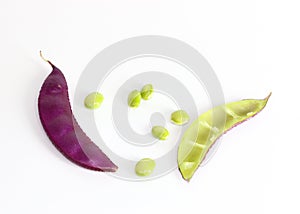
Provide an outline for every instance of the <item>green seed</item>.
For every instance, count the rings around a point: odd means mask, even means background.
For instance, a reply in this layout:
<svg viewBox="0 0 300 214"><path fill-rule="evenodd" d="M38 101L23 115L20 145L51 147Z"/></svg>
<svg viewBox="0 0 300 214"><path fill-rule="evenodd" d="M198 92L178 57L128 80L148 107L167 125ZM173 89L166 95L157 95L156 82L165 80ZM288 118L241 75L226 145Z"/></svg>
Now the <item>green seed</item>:
<svg viewBox="0 0 300 214"><path fill-rule="evenodd" d="M156 138L160 140L165 140L167 139L169 135L169 131L165 128L161 126L154 126L152 129L152 135Z"/></svg>
<svg viewBox="0 0 300 214"><path fill-rule="evenodd" d="M141 91L141 97L145 100L150 100L148 99L152 98L152 96L154 89L153 91L153 86L150 84L148 84L144 86Z"/></svg>
<svg viewBox="0 0 300 214"><path fill-rule="evenodd" d="M85 98L84 103L87 108L92 109L96 109L100 107L104 99L103 95L101 93L97 92L92 92L94 93L91 93Z"/></svg>
<svg viewBox="0 0 300 214"><path fill-rule="evenodd" d="M189 116L186 111L182 110L180 110L173 112L171 115L171 121L175 124L179 125L183 125L189 122L190 117Z"/></svg>
<svg viewBox="0 0 300 214"><path fill-rule="evenodd" d="M135 90L131 92L128 96L128 105L133 108L137 108L140 104L141 100L141 95L139 91L137 90Z"/></svg>
<svg viewBox="0 0 300 214"><path fill-rule="evenodd" d="M145 158L143 159L142 159L138 162L137 163L135 167L135 171L138 176L149 176L153 171L156 165L154 160L153 160L149 158Z"/></svg>

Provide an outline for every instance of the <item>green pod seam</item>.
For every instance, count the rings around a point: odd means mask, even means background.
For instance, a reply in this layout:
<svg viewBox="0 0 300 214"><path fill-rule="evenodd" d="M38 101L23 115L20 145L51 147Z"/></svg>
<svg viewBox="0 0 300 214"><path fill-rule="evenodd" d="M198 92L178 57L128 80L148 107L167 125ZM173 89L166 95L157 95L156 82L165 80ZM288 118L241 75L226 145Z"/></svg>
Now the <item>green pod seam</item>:
<svg viewBox="0 0 300 214"><path fill-rule="evenodd" d="M201 163L205 158L205 157L212 145L216 142L219 137L234 127L259 113L266 105L271 94L271 93L264 99L259 100L257 99L250 99L233 102L213 108L199 116L190 126L185 132L181 140L178 150L178 167L184 179L188 181L190 180Z"/></svg>

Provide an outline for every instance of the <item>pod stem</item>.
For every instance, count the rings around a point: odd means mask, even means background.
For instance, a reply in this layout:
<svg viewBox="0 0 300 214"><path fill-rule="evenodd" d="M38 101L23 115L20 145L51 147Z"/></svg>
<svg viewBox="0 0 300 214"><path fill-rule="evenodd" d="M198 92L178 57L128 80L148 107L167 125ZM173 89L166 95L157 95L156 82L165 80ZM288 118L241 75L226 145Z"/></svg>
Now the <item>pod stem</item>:
<svg viewBox="0 0 300 214"><path fill-rule="evenodd" d="M38 52L40 53L40 57L46 62L49 63L53 68L54 66L49 60L44 57L41 50Z"/></svg>

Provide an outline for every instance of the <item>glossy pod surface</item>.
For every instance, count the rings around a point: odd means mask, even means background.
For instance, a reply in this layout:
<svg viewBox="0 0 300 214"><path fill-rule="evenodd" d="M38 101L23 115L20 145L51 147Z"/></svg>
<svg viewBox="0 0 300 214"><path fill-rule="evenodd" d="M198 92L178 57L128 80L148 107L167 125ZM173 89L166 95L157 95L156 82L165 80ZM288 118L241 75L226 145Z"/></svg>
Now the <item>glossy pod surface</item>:
<svg viewBox="0 0 300 214"><path fill-rule="evenodd" d="M68 89L66 80L62 72L50 62L49 62L53 69L49 76L45 80L41 88L38 100L38 107L40 119L43 127L47 135L58 150L66 157L73 162L85 168L93 170L113 172L117 170L117 166L101 151L81 129L73 115L69 101Z"/></svg>
<svg viewBox="0 0 300 214"><path fill-rule="evenodd" d="M207 153L211 147L221 135L237 125L256 115L258 113L264 108L271 94L267 98L260 100L251 99L234 102L224 105L216 107L204 113L197 118L190 126L186 131L183 136L179 146L178 153L178 166L183 178L188 181L190 180L197 169L201 163L204 159Z"/></svg>

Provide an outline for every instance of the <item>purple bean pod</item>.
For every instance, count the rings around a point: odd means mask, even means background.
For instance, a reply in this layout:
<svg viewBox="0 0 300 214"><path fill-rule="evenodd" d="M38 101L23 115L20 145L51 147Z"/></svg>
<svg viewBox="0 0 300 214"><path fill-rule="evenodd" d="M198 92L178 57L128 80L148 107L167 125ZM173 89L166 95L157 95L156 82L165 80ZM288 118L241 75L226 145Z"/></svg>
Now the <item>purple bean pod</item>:
<svg viewBox="0 0 300 214"><path fill-rule="evenodd" d="M115 172L118 168L101 150L98 146L94 144L90 138L83 131L78 124L72 112L72 111L69 99L67 82L62 72L48 60L46 60L52 67L52 71L45 80L41 88L38 100L38 106L39 116L43 127L50 140L59 151L67 158L74 163L85 168L98 171L111 172Z"/></svg>

